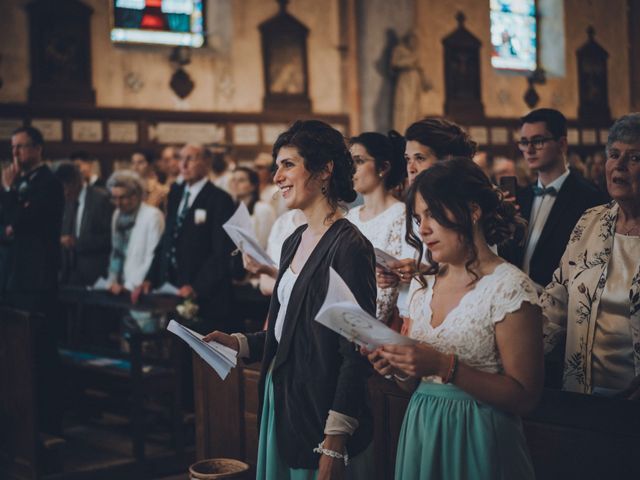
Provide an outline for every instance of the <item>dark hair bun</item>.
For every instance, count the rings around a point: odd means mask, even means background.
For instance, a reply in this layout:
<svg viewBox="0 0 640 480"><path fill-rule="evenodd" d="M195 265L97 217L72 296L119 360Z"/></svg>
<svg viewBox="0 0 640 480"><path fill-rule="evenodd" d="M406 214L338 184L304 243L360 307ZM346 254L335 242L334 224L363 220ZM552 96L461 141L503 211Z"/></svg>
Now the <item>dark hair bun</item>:
<svg viewBox="0 0 640 480"><path fill-rule="evenodd" d="M382 172L385 168L385 162L388 167L388 172L385 176L384 181L384 186L386 190L391 190L405 180L406 176L406 161L404 157L405 145L405 140L398 132L391 130L386 136L376 132L365 132L355 137L352 137L350 141L351 145L357 144L362 145L370 156L374 159L377 172Z"/></svg>

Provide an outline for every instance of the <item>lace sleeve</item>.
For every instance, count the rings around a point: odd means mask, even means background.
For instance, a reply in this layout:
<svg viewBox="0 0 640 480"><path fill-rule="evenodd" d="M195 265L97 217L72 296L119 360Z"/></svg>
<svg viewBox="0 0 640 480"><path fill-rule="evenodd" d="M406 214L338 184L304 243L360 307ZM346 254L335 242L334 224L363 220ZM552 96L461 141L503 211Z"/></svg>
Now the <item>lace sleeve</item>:
<svg viewBox="0 0 640 480"><path fill-rule="evenodd" d="M539 295L534 283L522 272L514 267L510 266L510 271L502 276L493 295L492 302L492 313L491 317L494 324L503 320L506 315L519 310L523 302L527 302L533 305L540 306Z"/></svg>

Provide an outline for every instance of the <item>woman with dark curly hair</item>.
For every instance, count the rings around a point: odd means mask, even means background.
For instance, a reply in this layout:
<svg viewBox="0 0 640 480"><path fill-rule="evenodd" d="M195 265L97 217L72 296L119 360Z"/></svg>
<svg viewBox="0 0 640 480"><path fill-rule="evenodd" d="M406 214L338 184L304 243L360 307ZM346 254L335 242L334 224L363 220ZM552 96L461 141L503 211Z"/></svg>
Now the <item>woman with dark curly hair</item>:
<svg viewBox="0 0 640 480"><path fill-rule="evenodd" d="M372 245L343 215L342 203L354 201L356 195L352 184L353 163L342 135L324 122L313 121L297 121L278 138L272 151L277 168L274 179L289 209L300 209L307 220L283 244L278 276L271 301L267 330L249 335L212 333L205 340L217 340L237 350L240 356L254 361L263 359L260 381L261 415L257 478L279 480L296 479L373 478L373 462L371 457L372 421L367 399L367 378L371 368L350 342L314 320L326 296L330 266L342 277L363 309L375 316L376 306L375 263Z"/></svg>
<svg viewBox="0 0 640 480"><path fill-rule="evenodd" d="M515 208L506 202L479 168L467 157L440 162L418 175L407 196L407 240L421 252L426 245L431 266L427 275L414 279L410 288L410 322L408 334L419 342L411 346L386 345L368 354L376 370L384 375L393 376L401 387L414 391L401 430L396 463L396 479L488 479L503 478L534 479L534 474L518 415L528 412L535 406L541 392L543 375L542 324L537 292L529 278L517 268L505 262L490 250L489 244L499 244L508 239L520 226L516 221ZM418 224L419 240L410 225L411 218Z"/></svg>

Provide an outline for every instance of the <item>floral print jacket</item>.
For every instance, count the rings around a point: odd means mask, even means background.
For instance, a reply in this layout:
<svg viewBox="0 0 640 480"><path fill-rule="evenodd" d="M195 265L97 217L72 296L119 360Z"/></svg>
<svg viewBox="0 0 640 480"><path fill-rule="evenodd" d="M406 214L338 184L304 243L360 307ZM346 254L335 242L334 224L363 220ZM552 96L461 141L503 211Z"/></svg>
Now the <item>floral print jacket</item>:
<svg viewBox="0 0 640 480"><path fill-rule="evenodd" d="M566 347L563 376L563 389L581 393L592 393L591 375L593 342L600 299L606 283L608 266L612 250L619 207L615 201L586 211L576 224L558 268L554 273L552 281L541 295L541 302L544 314L549 321L567 330ZM640 376L640 257L634 267L635 274L629 289L630 310L629 315L634 354L635 374Z"/></svg>

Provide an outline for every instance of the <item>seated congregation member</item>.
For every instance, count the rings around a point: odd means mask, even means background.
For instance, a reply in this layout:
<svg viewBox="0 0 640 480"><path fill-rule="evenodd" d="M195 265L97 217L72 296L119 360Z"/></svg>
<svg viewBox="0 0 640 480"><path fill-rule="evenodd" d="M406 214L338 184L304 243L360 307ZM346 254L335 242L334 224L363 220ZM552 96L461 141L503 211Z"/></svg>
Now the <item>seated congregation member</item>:
<svg viewBox="0 0 640 480"><path fill-rule="evenodd" d="M111 248L111 220L113 209L107 193L101 188L87 184L83 184L81 173L73 163L63 163L58 166L54 173L63 185L65 197L65 204L60 241L62 249L62 265L60 279L61 283L85 286L94 284L96 280L106 274Z"/></svg>
<svg viewBox="0 0 640 480"><path fill-rule="evenodd" d="M283 244L278 278L270 306L268 329L254 334L229 336L216 331L204 339L215 339L239 351L239 356L255 361L262 359L260 383L261 411L257 479L282 480L302 478L332 479L337 478L373 478L372 437L372 419L367 404L367 378L371 368L349 341L314 321L326 295L331 267L343 278L364 310L375 314L375 296L374 253L370 242L348 221L342 218L341 203L356 200L352 184L353 164L342 135L327 124L312 120L297 122L278 137L273 149L277 167L274 178L289 209L300 208L308 222L296 230Z"/></svg>
<svg viewBox="0 0 640 480"><path fill-rule="evenodd" d="M605 169L607 188L613 202L587 210L577 223L551 283L546 288L541 297L544 315L554 324L567 328L566 349L562 383L565 390L586 393L617 394L625 398L640 399L640 113L633 113L619 118L610 129L606 148L607 158Z"/></svg>
<svg viewBox="0 0 640 480"><path fill-rule="evenodd" d="M407 164L408 185L411 185L418 174L432 166L440 159L445 159L452 156L459 156L473 158L476 150L476 144L460 126L443 118L428 117L414 123L408 127L405 133L405 157ZM392 275L377 268L378 287L387 288L400 282L399 290L398 307L401 316L406 317L407 313L407 299L408 287L415 272L415 250L404 242L404 250L400 256L400 261L394 266Z"/></svg>
<svg viewBox="0 0 640 480"><path fill-rule="evenodd" d="M142 286L134 292L134 301L140 293L148 293L152 287L159 287L167 281L179 289L178 295L184 298L194 298L199 307L199 317L203 320L195 327L201 331L211 331L214 326L225 329L229 316L232 295L230 269L230 255L234 247L222 226L234 212L234 203L229 195L212 184L207 177L211 164L211 152L203 145L187 145L181 149L181 173L184 180L182 184L174 183L169 194L165 232L156 250L152 265Z"/></svg>
<svg viewBox="0 0 640 480"><path fill-rule="evenodd" d="M417 177L407 196L407 220L415 219L422 242L418 240L412 228L407 226L407 238L421 253L426 245L431 267L426 276L419 275L412 283L410 293L410 323L408 335L420 342L412 346L385 345L373 352L367 352L378 373L395 377L399 386L414 391L401 430L396 460L396 479L534 479L534 474L519 416L534 407L541 393L543 375L542 322L535 285L524 273L492 252L488 244L499 244L511 235L517 225L515 206L504 201L480 168L467 158L457 158L438 163Z"/></svg>
<svg viewBox="0 0 640 480"><path fill-rule="evenodd" d="M404 204L396 199L392 193L393 189L406 178L406 163L404 157L404 139L397 132L391 131L388 136L372 132L365 132L351 139L350 151L356 170L353 178L355 190L363 196L364 204L351 209L346 216L369 240L376 247L397 258L403 251L404 226L406 217ZM398 295L397 284L387 288L377 288L377 318L385 323L389 323L392 319Z"/></svg>
<svg viewBox="0 0 640 480"><path fill-rule="evenodd" d="M606 198L596 187L576 173L567 169L567 119L557 110L542 108L533 111L521 118L521 137L517 144L530 168L538 173L537 183L517 191L516 200L523 218L528 221L529 225L526 241L518 243L512 242L499 250L501 256L523 270L536 283L543 286L549 283L562 255L574 226L586 209L605 202Z"/></svg>
<svg viewBox="0 0 640 480"><path fill-rule="evenodd" d="M154 253L164 230L164 218L162 212L157 208L143 202L145 193L145 187L144 182L136 172L125 170L121 170L113 173L106 183L111 195L111 200L116 208L111 221L112 249L109 262L108 274L109 288L112 293L118 295L125 291L132 292L143 283L153 260Z"/></svg>
<svg viewBox="0 0 640 480"><path fill-rule="evenodd" d="M146 188L146 193L144 202L152 206L160 209L164 211L166 207L167 196L169 191L169 186L161 183L154 169L153 154L149 152L138 151L133 153L131 157L131 168L144 180Z"/></svg>
<svg viewBox="0 0 640 480"><path fill-rule="evenodd" d="M268 204L259 200L259 181L258 174L249 168L240 166L235 168L233 172L230 184L230 192L233 198L238 202L242 202L246 205L250 215L252 224L258 243L264 248L266 248L270 230L276 218L273 208Z"/></svg>

